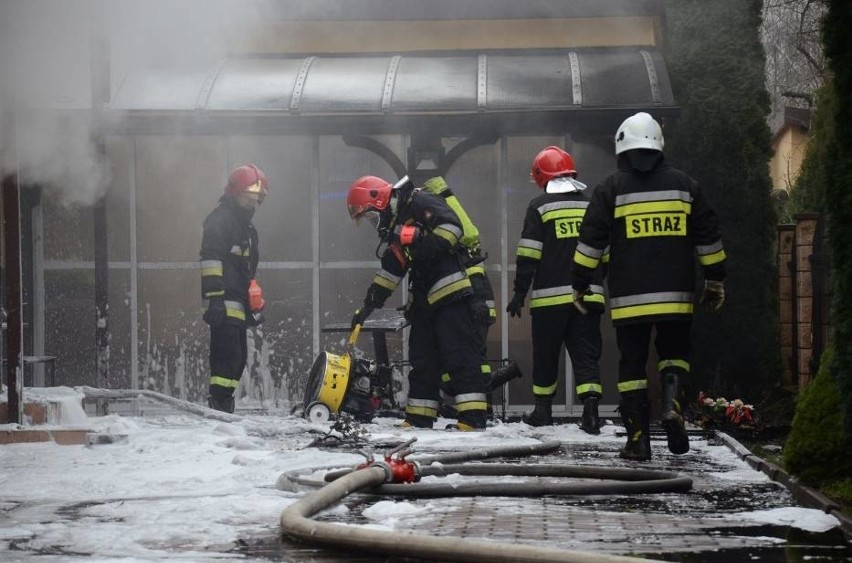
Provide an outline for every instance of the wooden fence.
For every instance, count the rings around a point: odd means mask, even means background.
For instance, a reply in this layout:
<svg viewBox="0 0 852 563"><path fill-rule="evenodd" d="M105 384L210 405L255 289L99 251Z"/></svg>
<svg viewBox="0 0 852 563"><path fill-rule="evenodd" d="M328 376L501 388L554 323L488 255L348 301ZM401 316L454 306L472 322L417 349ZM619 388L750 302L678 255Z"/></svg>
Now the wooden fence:
<svg viewBox="0 0 852 563"><path fill-rule="evenodd" d="M794 223L778 226L777 249L779 272L780 340L784 369L783 382L785 386L803 388L812 380L819 368L820 358L828 341L830 330L831 283L827 240L824 216L818 213L807 213L794 216Z"/></svg>

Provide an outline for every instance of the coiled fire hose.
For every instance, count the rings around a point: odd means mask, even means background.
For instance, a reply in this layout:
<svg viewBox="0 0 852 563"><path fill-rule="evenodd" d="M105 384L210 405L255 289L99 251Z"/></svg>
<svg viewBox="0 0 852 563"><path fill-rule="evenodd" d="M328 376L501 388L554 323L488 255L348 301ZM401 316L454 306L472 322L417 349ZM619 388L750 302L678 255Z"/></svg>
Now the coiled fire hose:
<svg viewBox="0 0 852 563"><path fill-rule="evenodd" d="M388 452L383 461L375 462L368 456L368 462L354 469L330 472L324 477L328 484L300 477L294 472L286 473L279 478L279 489L293 485L322 486L285 509L280 518L283 533L291 538L336 548L349 548L391 555L460 562L551 563L589 563L650 561L631 557L526 545L516 545L477 539L425 535L398 531L391 532L312 520L314 515L356 492L384 495L393 494L413 496L531 496L561 494L616 494L679 492L691 489L692 479L661 471L561 465L482 464L443 465L444 461L460 461L498 457L514 457L553 452L561 447L561 442L550 442L529 446L514 446L424 457L416 461L405 460L413 439ZM446 475L451 473L466 475L517 475L541 477L571 477L620 480L616 483L476 483L469 486L414 483L422 475Z"/></svg>

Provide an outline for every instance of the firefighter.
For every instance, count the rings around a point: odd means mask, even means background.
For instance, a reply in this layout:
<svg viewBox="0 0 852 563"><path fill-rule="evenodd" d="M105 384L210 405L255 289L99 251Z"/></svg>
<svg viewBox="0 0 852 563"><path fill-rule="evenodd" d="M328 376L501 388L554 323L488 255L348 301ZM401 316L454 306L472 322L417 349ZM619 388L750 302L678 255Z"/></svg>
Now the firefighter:
<svg viewBox="0 0 852 563"><path fill-rule="evenodd" d="M602 393L599 370L602 343L600 320L605 302L599 272L592 272L590 287L591 294L586 297L587 314L581 314L573 305L570 266L578 240L579 228L589 202L584 192L586 185L576 180L577 173L573 157L559 147L549 146L538 153L531 164L531 175L536 185L544 192L531 200L527 209L521 235L516 252L516 273L514 281L514 295L506 309L512 317L520 317L527 291L532 287L529 305L532 322L534 411L523 416L524 422L534 426L552 425L552 402L558 386L559 360L563 344L569 355L575 378L575 391L584 408L579 427L588 434L600 434L598 406Z"/></svg>
<svg viewBox="0 0 852 563"><path fill-rule="evenodd" d="M482 252L478 229L462 206L460 202L443 177L438 176L428 179L423 185L423 189L443 198L456 215L462 226L462 234L458 248L473 289L473 296L470 302L482 357L487 359L487 337L489 329L497 321L493 288L487 275L485 264L486 256ZM452 389L450 372L443 372L442 377L442 393L454 398L455 394ZM486 360L480 368L487 384L491 381L491 366Z"/></svg>
<svg viewBox="0 0 852 563"><path fill-rule="evenodd" d="M438 414L441 375L445 370L453 374L457 421L451 428L465 431L485 429L487 403L481 367L485 362L471 311L472 285L457 247L463 231L458 217L442 198L414 186L406 175L394 186L376 176L364 176L353 182L346 196L350 217L355 220L368 219L376 226L381 240L381 266L368 289L363 304L353 315L352 327L362 323L376 309L382 306L407 273L409 277L410 299L405 316L410 321L409 358L412 368L409 374L409 396L402 427L432 428Z"/></svg>
<svg viewBox="0 0 852 563"><path fill-rule="evenodd" d="M714 312L724 303L725 254L715 214L696 182L666 161L663 151L664 141L660 125L647 113L641 112L626 119L614 135L617 170L596 188L582 225L572 267L575 305L582 307L586 300L596 267L607 249L609 254L608 276L609 304L620 354L618 388L621 398L620 410L627 434L627 443L620 451L621 458L642 461L650 460L650 418L647 387L646 364L652 329L656 331L655 343L662 388L661 423L667 436L668 448L674 454L685 454L690 448L680 406L676 398L679 378L689 375L690 333L695 285L695 258L703 269L704 283L700 302Z"/></svg>
<svg viewBox="0 0 852 563"><path fill-rule="evenodd" d="M210 326L210 377L208 404L213 409L233 414L235 405L234 395L247 362L247 326L258 326L263 320L263 301L259 286L254 279L259 259L258 235L251 221L256 210L268 193L268 179L254 163L236 167L231 173L218 205L206 218L203 225L203 238L200 252L202 297L204 304L203 320ZM250 300L250 287L253 295Z"/></svg>

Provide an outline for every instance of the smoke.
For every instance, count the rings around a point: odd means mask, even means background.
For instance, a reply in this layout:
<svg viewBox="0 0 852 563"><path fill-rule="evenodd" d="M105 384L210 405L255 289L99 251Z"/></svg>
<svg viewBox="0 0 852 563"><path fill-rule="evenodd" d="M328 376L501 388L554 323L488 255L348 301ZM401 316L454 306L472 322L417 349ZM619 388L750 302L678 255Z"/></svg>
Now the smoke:
<svg viewBox="0 0 852 563"><path fill-rule="evenodd" d="M207 69L227 54L227 38L243 30L248 34L263 15L259 4L236 0L1 0L0 5L0 72L4 78L0 83L0 176L17 173L23 183L40 185L59 193L63 203L92 204L103 196L110 183L109 168L97 140L102 137L97 112L93 110L93 76L104 76L109 81L106 96L114 95L124 76L132 70L146 67Z"/></svg>

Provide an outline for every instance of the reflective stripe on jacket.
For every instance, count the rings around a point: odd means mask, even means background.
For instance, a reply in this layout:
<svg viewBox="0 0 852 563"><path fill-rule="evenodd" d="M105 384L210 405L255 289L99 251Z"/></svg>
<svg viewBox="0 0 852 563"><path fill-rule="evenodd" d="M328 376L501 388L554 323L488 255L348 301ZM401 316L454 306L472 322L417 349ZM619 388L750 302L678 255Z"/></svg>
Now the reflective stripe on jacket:
<svg viewBox="0 0 852 563"><path fill-rule="evenodd" d="M725 253L719 232L717 219L696 181L662 160L649 172L635 172L620 160L620 169L606 179L596 188L582 225L580 237L573 260L572 272L578 285L591 282L591 273L603 259L609 258L608 273L609 302L614 324L680 318L693 312L696 259L703 268L705 279L723 280L725 276Z"/></svg>
<svg viewBox="0 0 852 563"><path fill-rule="evenodd" d="M540 307L570 306L573 302L570 264L576 248L581 224L589 203L585 195L580 192L563 193L544 193L534 198L528 205L520 238L516 251L516 271L513 290L525 294L532 287L529 304L531 312ZM593 307L603 309L604 297L601 272L596 272L590 288L593 294L585 298L585 302Z"/></svg>

